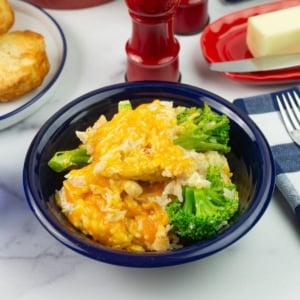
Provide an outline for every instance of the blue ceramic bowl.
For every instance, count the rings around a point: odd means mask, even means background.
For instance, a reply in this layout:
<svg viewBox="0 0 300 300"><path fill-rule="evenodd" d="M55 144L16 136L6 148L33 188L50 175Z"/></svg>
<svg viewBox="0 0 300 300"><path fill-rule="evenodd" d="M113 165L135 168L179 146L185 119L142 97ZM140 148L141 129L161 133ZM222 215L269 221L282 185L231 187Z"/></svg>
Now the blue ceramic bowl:
<svg viewBox="0 0 300 300"><path fill-rule="evenodd" d="M24 189L30 208L43 226L58 240L72 249L88 257L104 262L117 265L135 267L157 267L175 265L197 260L206 257L227 247L246 234L257 222L261 218L269 203L273 192L275 175L273 158L269 146L261 132L249 118L231 103L214 94L202 89L178 83L152 82L145 81L112 85L91 92L78 98L61 109L44 124L33 140L27 154L24 167ZM57 150L75 148L79 143L74 133L75 130L84 130L89 126L94 123L100 114L105 114L109 119L117 110L117 104L119 100L130 99L134 106L144 102L151 102L155 97L164 100L172 100L176 105L193 106L202 106L205 101L217 112L225 114L229 117L231 124L231 143L232 151L228 158L234 175L233 180L237 185L241 200L240 211L240 216L230 227L215 237L172 251L161 253L151 253L137 254L113 250L91 240L72 227L50 200L55 190L61 187L63 175L58 175L50 170L47 165L48 161Z"/></svg>

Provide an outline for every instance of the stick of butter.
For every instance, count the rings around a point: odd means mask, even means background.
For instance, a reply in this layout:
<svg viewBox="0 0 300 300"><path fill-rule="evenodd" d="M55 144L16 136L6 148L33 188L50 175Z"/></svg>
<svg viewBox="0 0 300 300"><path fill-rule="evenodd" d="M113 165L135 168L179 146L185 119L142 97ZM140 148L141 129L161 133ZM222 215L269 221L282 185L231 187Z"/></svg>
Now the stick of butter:
<svg viewBox="0 0 300 300"><path fill-rule="evenodd" d="M300 53L300 6L288 8L255 16L249 18L247 24L246 42L249 50L254 57L296 53Z"/></svg>

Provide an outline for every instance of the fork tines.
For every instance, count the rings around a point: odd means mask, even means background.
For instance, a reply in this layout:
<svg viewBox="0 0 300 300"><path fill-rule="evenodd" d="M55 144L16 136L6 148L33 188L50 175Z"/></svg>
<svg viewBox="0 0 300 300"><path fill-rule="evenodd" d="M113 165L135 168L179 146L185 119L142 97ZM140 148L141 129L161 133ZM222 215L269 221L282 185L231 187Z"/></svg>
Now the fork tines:
<svg viewBox="0 0 300 300"><path fill-rule="evenodd" d="M277 103L280 111L281 113L282 119L285 126L292 139L299 145L300 145L300 99L296 91L291 92L293 93L288 92L284 94L284 92L281 96L282 100L278 94L276 97Z"/></svg>

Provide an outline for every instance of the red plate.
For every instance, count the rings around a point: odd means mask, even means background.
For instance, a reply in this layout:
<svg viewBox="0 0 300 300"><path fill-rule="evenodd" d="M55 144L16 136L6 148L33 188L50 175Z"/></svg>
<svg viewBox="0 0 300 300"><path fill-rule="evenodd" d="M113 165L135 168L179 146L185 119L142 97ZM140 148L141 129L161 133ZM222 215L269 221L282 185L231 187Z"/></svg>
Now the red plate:
<svg viewBox="0 0 300 300"><path fill-rule="evenodd" d="M246 37L247 21L249 17L256 15L278 10L289 7L300 5L300 0L283 0L256 6L229 14L209 24L203 31L200 42L204 57L209 63L236 60L240 59L251 58L252 56L247 47L246 42ZM246 73L239 73L225 72L221 74L231 79L253 84L273 84L281 82L283 83L298 81L300 78L300 67L287 70L270 71Z"/></svg>

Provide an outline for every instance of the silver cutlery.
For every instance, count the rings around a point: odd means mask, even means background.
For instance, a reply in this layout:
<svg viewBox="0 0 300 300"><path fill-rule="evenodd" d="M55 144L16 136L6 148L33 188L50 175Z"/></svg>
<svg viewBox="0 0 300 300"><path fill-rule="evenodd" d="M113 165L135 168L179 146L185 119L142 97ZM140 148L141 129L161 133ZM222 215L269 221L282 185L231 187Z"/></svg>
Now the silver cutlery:
<svg viewBox="0 0 300 300"><path fill-rule="evenodd" d="M277 103L280 111L283 122L290 136L295 143L300 146L300 99L298 94L294 91L291 93L289 92L281 94L276 96Z"/></svg>
<svg viewBox="0 0 300 300"><path fill-rule="evenodd" d="M300 54L298 53L296 54L278 55L272 56L268 56L253 58L239 60L227 61L212 63L209 66L210 70L214 71L225 72L238 72L236 73L255 72L286 69L298 67L300 66Z"/></svg>

